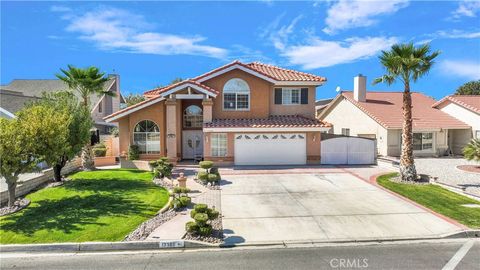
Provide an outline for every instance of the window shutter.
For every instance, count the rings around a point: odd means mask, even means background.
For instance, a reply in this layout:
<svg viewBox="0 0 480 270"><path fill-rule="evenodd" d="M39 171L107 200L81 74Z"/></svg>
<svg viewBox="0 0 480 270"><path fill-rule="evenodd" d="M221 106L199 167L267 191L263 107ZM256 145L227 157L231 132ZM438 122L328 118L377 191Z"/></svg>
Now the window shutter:
<svg viewBox="0 0 480 270"><path fill-rule="evenodd" d="M275 91L275 104L282 104L282 89L280 88L276 88L274 89Z"/></svg>
<svg viewBox="0 0 480 270"><path fill-rule="evenodd" d="M308 88L301 88L301 104L308 104Z"/></svg>

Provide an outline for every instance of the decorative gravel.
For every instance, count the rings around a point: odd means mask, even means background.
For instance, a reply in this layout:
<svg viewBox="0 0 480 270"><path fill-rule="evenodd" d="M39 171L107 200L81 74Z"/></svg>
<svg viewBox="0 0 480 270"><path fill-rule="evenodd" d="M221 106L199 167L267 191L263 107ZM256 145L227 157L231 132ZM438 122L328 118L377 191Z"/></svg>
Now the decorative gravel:
<svg viewBox="0 0 480 270"><path fill-rule="evenodd" d="M45 185L43 188L48 188L62 186L65 182L63 181L59 181L61 182L51 182Z"/></svg>
<svg viewBox="0 0 480 270"><path fill-rule="evenodd" d="M200 180L196 178L194 178L194 181L207 188L211 190L221 190L220 185L213 185L210 183L205 184Z"/></svg>
<svg viewBox="0 0 480 270"><path fill-rule="evenodd" d="M430 184L430 178L428 175L420 174L422 175L417 175L421 178L417 181L412 182L408 181L403 181L400 176L390 178L390 181L398 183L406 184L419 185L423 185Z"/></svg>
<svg viewBox="0 0 480 270"><path fill-rule="evenodd" d="M11 207L5 206L1 208L0 209L0 216L3 216L14 213L21 210L26 207L30 204L30 200L24 198L20 198L15 201L13 206Z"/></svg>
<svg viewBox="0 0 480 270"><path fill-rule="evenodd" d="M223 242L223 238L224 238L223 234L223 230L221 214L219 217L211 222L212 228L212 235L208 237L197 235L196 235L189 233L186 234L183 239L187 240L191 240L200 241L211 243L219 243Z"/></svg>
<svg viewBox="0 0 480 270"><path fill-rule="evenodd" d="M176 216L178 212L172 209L160 214L159 214L151 219L142 223L140 226L128 235L127 235L123 241L138 241L145 240L155 229Z"/></svg>
<svg viewBox="0 0 480 270"><path fill-rule="evenodd" d="M160 178L156 178L152 181L157 185L163 187L169 190L172 190L175 186L174 182L171 180L167 178L159 179Z"/></svg>
<svg viewBox="0 0 480 270"><path fill-rule="evenodd" d="M480 196L480 178L478 174L461 171L455 167L459 165L479 165L459 157L445 157L443 158L416 158L415 163L417 168L417 172L430 175L430 176L435 177L437 182L458 187L468 193L478 196Z"/></svg>

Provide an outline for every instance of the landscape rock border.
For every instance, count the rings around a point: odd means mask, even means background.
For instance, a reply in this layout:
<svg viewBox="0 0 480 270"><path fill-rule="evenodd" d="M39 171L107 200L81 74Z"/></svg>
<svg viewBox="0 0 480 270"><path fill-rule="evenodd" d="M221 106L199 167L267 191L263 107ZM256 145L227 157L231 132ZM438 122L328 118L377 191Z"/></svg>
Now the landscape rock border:
<svg viewBox="0 0 480 270"><path fill-rule="evenodd" d="M185 240L190 240L204 242L214 244L222 244L224 241L223 229L222 222L222 218L220 213L218 217L218 218L214 220L211 222L212 228L212 235L207 237L205 236L196 235L187 232L183 238Z"/></svg>
<svg viewBox="0 0 480 270"><path fill-rule="evenodd" d="M4 216L12 214L17 212L25 208L30 204L30 200L29 200L25 198L17 198L17 199L12 207L5 206L1 208L0 209L0 216Z"/></svg>

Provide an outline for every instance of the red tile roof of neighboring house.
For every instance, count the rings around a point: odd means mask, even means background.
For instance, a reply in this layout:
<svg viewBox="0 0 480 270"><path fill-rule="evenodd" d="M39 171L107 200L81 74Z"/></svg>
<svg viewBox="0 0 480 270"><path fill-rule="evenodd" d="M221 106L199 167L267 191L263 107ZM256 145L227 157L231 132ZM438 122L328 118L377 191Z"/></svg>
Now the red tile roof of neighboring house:
<svg viewBox="0 0 480 270"><path fill-rule="evenodd" d="M331 124L317 120L318 119L312 119L297 115L280 115L278 116L271 116L267 118L247 119L213 119L212 122L206 123L204 125L205 128L279 128L302 127L331 127Z"/></svg>
<svg viewBox="0 0 480 270"><path fill-rule="evenodd" d="M247 64L243 63L239 61L233 61L233 62L212 70L208 72L198 76L192 79L188 79L189 82L194 82L204 87L209 87L204 85L197 82L199 80L217 72L235 65L239 65L243 67L251 70L269 78L278 81L302 81L321 82L325 82L327 78L311 74L293 70L283 68L258 62L254 62ZM181 84L187 81L185 81L181 82L164 87L151 90L144 92L144 96L154 96L160 94ZM217 93L218 91L211 89Z"/></svg>
<svg viewBox="0 0 480 270"><path fill-rule="evenodd" d="M190 83L195 85L203 89L216 95L220 92L208 86L191 79L188 79L183 81L175 83L165 87L155 88L157 89L150 90L144 93L145 96L152 97L163 93L176 87L181 85Z"/></svg>
<svg viewBox="0 0 480 270"><path fill-rule="evenodd" d="M403 120L402 108L403 100L403 92L377 92L367 91L366 98L366 102L357 102L353 96L353 92L343 92L340 94L384 127L393 129L402 128ZM437 129L441 128L466 129L470 127L467 124L439 110L431 107L435 102L435 100L423 94L416 92L412 92L412 107L413 129Z"/></svg>
<svg viewBox="0 0 480 270"><path fill-rule="evenodd" d="M459 105L467 109L480 114L480 95L451 95L445 97L434 104L433 103L432 107L437 107L446 101L450 101L451 102Z"/></svg>

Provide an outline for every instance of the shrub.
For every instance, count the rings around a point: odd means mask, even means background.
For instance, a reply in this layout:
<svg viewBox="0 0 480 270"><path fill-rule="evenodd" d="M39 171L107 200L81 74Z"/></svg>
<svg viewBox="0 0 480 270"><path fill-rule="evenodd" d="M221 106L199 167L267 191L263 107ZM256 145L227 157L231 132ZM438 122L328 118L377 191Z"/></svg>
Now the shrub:
<svg viewBox="0 0 480 270"><path fill-rule="evenodd" d="M211 209L209 209L210 211L209 210L207 214L210 220L214 220L214 219L218 218L219 214L219 212L215 210Z"/></svg>
<svg viewBox="0 0 480 270"><path fill-rule="evenodd" d="M187 221L185 228L187 232L193 233L197 233L199 230L199 226L194 222L196 221L189 221L188 223Z"/></svg>
<svg viewBox="0 0 480 270"><path fill-rule="evenodd" d="M200 180L205 183L206 182L208 181L208 173L204 171L200 171L199 173L198 171L197 178Z"/></svg>
<svg viewBox="0 0 480 270"><path fill-rule="evenodd" d="M170 204L170 208L172 208L176 210L182 208L187 207L191 202L191 198L187 196L180 196L182 197L177 197L172 200Z"/></svg>
<svg viewBox="0 0 480 270"><path fill-rule="evenodd" d="M465 159L469 160L473 160L477 162L480 162L480 139L472 139L468 145L463 149L463 152Z"/></svg>
<svg viewBox="0 0 480 270"><path fill-rule="evenodd" d="M214 174L218 174L219 176L219 172L217 167L212 167L209 172L210 173Z"/></svg>
<svg viewBox="0 0 480 270"><path fill-rule="evenodd" d="M173 164L165 157L163 157L158 160L149 162L150 165L153 169L154 173L154 177L156 178L171 177L173 168Z"/></svg>
<svg viewBox="0 0 480 270"><path fill-rule="evenodd" d="M97 143L99 144L94 145L92 149L95 157L105 157L106 155L107 150L106 146L102 143Z"/></svg>
<svg viewBox="0 0 480 270"><path fill-rule="evenodd" d="M207 171L211 168L213 167L213 162L211 161L201 161L199 164L199 165L201 168L206 170Z"/></svg>
<svg viewBox="0 0 480 270"><path fill-rule="evenodd" d="M219 175L210 173L210 175L209 173L207 177L208 181L209 182L218 182L220 180Z"/></svg>
<svg viewBox="0 0 480 270"><path fill-rule="evenodd" d="M131 160L138 160L140 156L139 152L139 148L138 145L130 145L128 153L128 159Z"/></svg>
<svg viewBox="0 0 480 270"><path fill-rule="evenodd" d="M182 187L174 187L173 192L175 194L185 194L190 192L190 189Z"/></svg>
<svg viewBox="0 0 480 270"><path fill-rule="evenodd" d="M200 226L198 227L202 227L206 225L209 219L207 214L205 213L197 213L194 217L195 222Z"/></svg>
<svg viewBox="0 0 480 270"><path fill-rule="evenodd" d="M202 227L199 227L198 231L198 235L199 234L203 236L207 236L211 235L212 231L212 226L208 224Z"/></svg>
<svg viewBox="0 0 480 270"><path fill-rule="evenodd" d="M206 213L208 209L208 206L205 204L196 204L194 208L194 210L198 212L199 213Z"/></svg>

